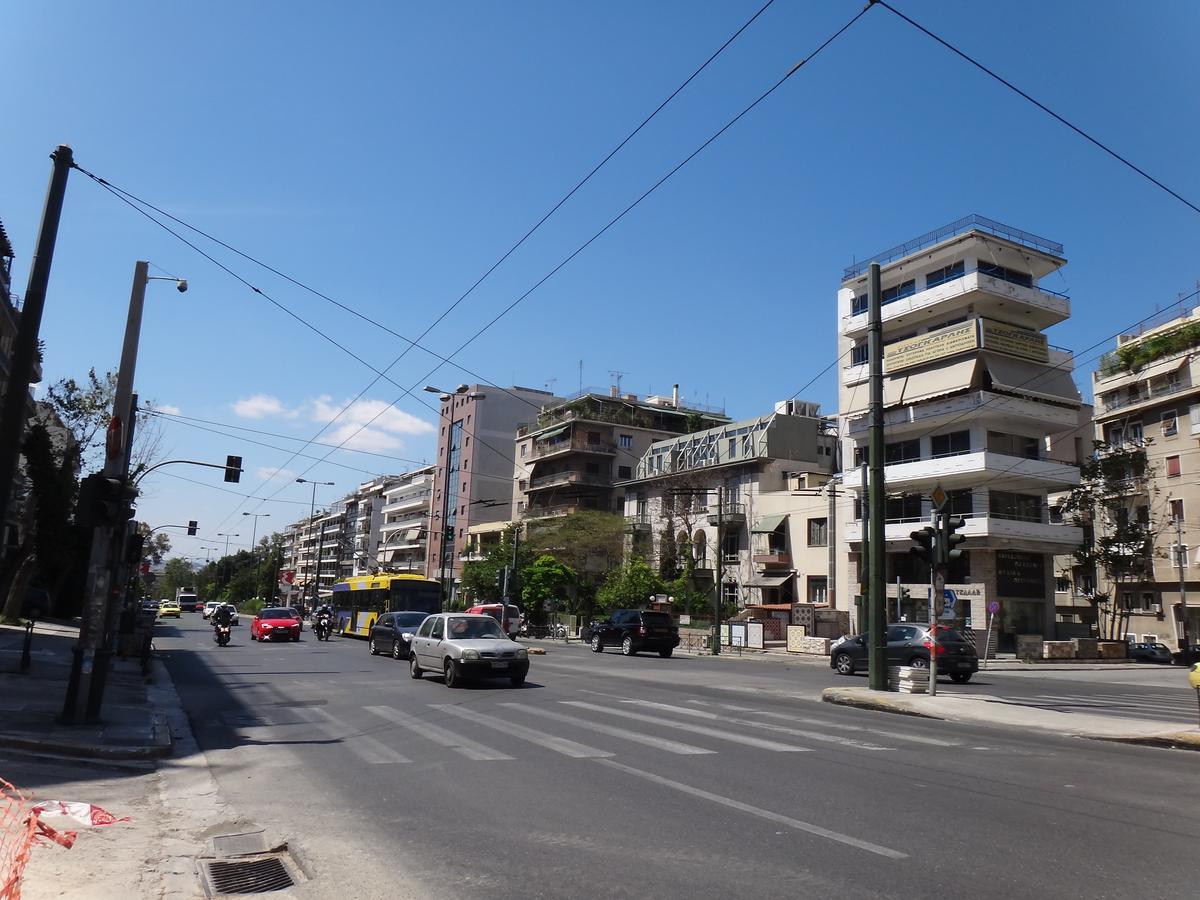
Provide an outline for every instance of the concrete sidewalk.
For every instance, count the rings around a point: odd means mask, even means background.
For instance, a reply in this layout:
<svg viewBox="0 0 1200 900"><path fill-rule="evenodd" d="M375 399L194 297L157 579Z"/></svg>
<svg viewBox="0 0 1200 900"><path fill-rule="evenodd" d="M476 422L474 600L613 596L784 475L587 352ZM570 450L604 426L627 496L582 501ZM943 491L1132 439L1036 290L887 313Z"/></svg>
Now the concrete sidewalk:
<svg viewBox="0 0 1200 900"><path fill-rule="evenodd" d="M1200 728L1183 728L1177 723L1091 714L1070 713L1024 705L1018 699L981 695L942 695L936 696L874 691L867 688L827 688L822 693L823 702L872 710L964 723L1005 726L1055 733L1061 735L1183 749L1200 750Z"/></svg>
<svg viewBox="0 0 1200 900"><path fill-rule="evenodd" d="M21 626L0 625L0 747L95 759L133 759L169 756L173 742L164 712L151 703L146 690L150 679L143 675L138 658L113 658L107 681L100 723L94 725L70 726L59 723L72 658L71 651L79 630L65 623L38 623L34 630L30 669L24 673L18 671L25 631Z"/></svg>

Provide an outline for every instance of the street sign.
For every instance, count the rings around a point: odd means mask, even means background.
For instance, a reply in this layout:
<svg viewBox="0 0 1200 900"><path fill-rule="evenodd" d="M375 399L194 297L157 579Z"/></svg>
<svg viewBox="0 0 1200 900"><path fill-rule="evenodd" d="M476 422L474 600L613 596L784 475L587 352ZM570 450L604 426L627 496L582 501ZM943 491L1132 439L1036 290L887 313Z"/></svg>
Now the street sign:
<svg viewBox="0 0 1200 900"><path fill-rule="evenodd" d="M990 601L987 605L987 612L992 615L996 614L999 611L1000 605L997 601Z"/></svg>
<svg viewBox="0 0 1200 900"><path fill-rule="evenodd" d="M958 599L955 591L950 589L943 589L942 596L933 600L933 609L934 615L938 618L953 618L956 612ZM933 594L932 586L929 590L929 595Z"/></svg>
<svg viewBox="0 0 1200 900"><path fill-rule="evenodd" d="M946 491L938 483L931 493L931 497L935 510L942 511L948 498Z"/></svg>

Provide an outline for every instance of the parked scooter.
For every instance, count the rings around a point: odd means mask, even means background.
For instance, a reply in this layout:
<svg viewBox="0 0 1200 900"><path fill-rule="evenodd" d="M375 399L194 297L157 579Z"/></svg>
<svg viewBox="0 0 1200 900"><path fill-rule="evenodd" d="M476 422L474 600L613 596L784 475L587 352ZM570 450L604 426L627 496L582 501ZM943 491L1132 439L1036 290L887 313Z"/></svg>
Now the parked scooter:
<svg viewBox="0 0 1200 900"><path fill-rule="evenodd" d="M214 639L218 646L225 646L229 643L231 635L231 626L223 624L214 625Z"/></svg>

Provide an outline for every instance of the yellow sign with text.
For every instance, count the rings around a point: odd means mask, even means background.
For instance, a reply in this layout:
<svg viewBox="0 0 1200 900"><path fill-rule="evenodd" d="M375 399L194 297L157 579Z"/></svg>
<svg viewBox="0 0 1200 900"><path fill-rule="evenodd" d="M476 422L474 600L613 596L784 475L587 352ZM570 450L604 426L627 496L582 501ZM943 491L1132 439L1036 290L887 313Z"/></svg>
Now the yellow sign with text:
<svg viewBox="0 0 1200 900"><path fill-rule="evenodd" d="M891 344L884 349L885 371L889 374L905 369L927 364L943 358L976 349L978 345L977 322L972 320L967 322L924 334Z"/></svg>
<svg viewBox="0 0 1200 900"><path fill-rule="evenodd" d="M982 347L986 349L1023 359L1044 363L1049 361L1047 337L1040 333L988 319L981 319L982 329Z"/></svg>

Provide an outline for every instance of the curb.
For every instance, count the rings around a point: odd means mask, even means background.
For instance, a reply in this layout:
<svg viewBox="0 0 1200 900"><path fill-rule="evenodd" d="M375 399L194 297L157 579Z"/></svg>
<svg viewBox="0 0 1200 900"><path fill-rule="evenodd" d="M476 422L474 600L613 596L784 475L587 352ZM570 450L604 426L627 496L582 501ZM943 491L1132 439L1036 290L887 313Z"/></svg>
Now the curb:
<svg viewBox="0 0 1200 900"><path fill-rule="evenodd" d="M154 759L169 756L173 749L169 731L165 743L161 739L161 733L156 724L156 743L151 745L134 745L122 747L87 746L70 742L0 735L0 747L86 759L123 760Z"/></svg>
<svg viewBox="0 0 1200 900"><path fill-rule="evenodd" d="M943 717L924 712L914 710L899 704L893 703L882 697L865 697L841 693L846 689L836 688L825 688L821 694L821 702L861 709L889 712L895 714L941 721L946 721Z"/></svg>
<svg viewBox="0 0 1200 900"><path fill-rule="evenodd" d="M1139 736L1112 736L1082 734L1078 736L1091 740L1155 747L1166 749L1200 751L1200 734L1181 732L1155 735Z"/></svg>

